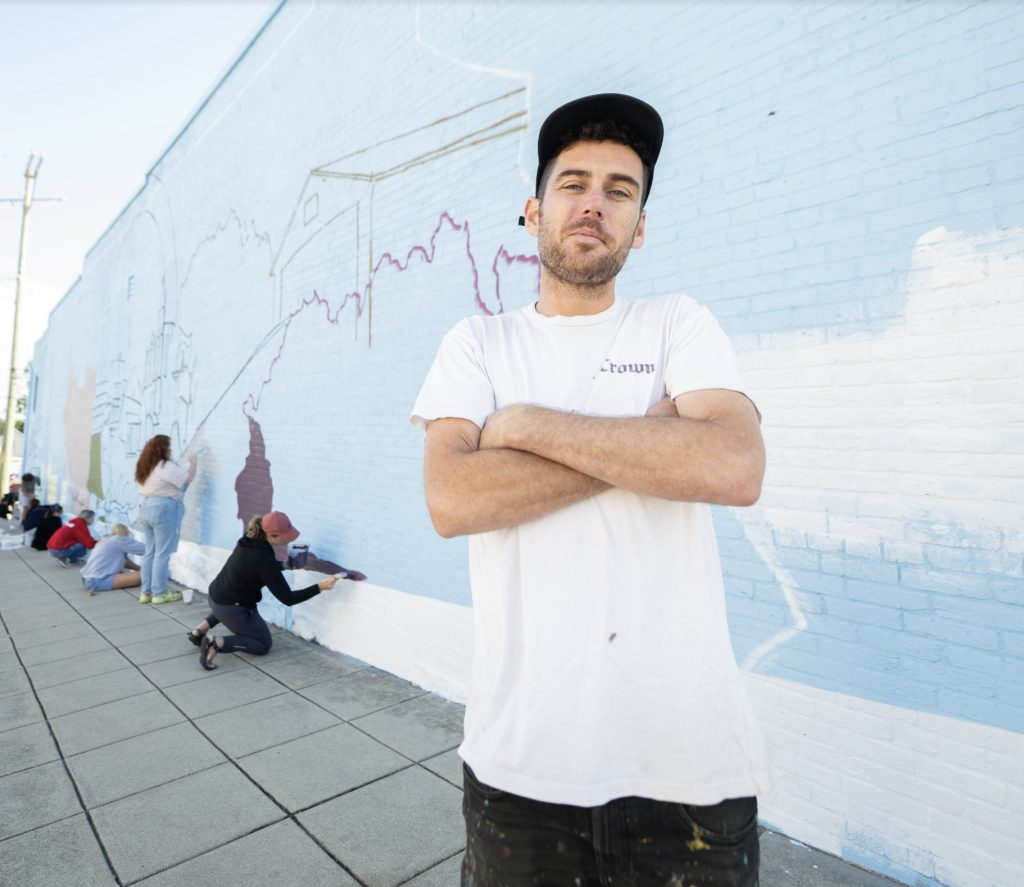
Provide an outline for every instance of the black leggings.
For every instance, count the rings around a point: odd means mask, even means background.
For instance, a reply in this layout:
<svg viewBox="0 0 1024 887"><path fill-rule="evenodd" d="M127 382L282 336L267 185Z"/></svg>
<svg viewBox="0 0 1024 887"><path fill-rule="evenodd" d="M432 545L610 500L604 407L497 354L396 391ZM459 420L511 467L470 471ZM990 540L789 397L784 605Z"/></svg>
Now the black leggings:
<svg viewBox="0 0 1024 887"><path fill-rule="evenodd" d="M252 655L263 656L271 650L272 638L269 628L255 607L249 608L234 604L222 605L210 599L211 612L205 617L211 629L221 622L233 633L221 638L222 645L219 649L223 652L243 651Z"/></svg>

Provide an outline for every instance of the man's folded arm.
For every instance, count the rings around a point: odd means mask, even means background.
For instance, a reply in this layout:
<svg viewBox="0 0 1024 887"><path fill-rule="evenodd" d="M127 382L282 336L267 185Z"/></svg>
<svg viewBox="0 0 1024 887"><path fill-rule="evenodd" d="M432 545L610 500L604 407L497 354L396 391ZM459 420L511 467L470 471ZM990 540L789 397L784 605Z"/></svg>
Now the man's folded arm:
<svg viewBox="0 0 1024 887"><path fill-rule="evenodd" d="M752 505L759 498L765 465L765 454L757 411L746 395L730 390L712 389L684 393L676 398L674 412L657 405L644 417L610 418L581 415L522 404L511 405L492 414L486 422L481 441L483 447L504 447L520 450L560 464L612 486L665 499L740 506Z"/></svg>
<svg viewBox="0 0 1024 887"><path fill-rule="evenodd" d="M608 484L570 468L531 453L505 448L481 448L481 430L475 423L463 418L444 418L431 421L427 427L424 460L424 485L429 513L438 533L447 538L515 526L544 516L607 489Z"/></svg>
<svg viewBox="0 0 1024 887"><path fill-rule="evenodd" d="M746 396L734 391L712 389L687 393L653 406L646 417L609 418L588 416L521 404L512 405L490 414L482 431L470 420L454 418L432 420L427 429L424 470L428 509L437 532L446 537L483 532L517 525L546 515L614 486L664 499L741 506L751 505L759 499L765 466L765 453L757 411Z"/></svg>

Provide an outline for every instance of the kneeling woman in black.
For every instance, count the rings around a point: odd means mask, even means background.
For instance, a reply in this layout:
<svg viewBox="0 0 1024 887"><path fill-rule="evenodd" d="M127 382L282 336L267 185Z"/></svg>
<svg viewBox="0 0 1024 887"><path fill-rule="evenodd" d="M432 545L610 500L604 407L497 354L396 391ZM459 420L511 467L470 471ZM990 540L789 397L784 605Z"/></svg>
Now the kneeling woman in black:
<svg viewBox="0 0 1024 887"><path fill-rule="evenodd" d="M209 588L211 612L188 636L192 643L200 646L200 663L204 669L211 670L217 667L212 661L219 652L243 651L253 655L265 655L271 649L272 639L269 628L256 609L264 586L285 605L293 606L334 587L338 577L331 576L307 588L292 590L283 575L272 546L287 544L300 535L283 512L270 512L261 517L254 517L250 520L246 532ZM211 639L207 631L222 622L233 634Z"/></svg>

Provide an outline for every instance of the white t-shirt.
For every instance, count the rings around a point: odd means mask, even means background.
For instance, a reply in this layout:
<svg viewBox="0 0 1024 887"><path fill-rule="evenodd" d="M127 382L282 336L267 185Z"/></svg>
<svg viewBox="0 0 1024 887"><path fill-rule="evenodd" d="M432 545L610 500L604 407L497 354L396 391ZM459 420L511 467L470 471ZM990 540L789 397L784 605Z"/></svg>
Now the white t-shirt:
<svg viewBox="0 0 1024 887"><path fill-rule="evenodd" d="M185 468L171 461L164 461L157 464L143 484L137 485L140 493L144 497L163 497L182 500L186 489L194 476L194 467Z"/></svg>
<svg viewBox="0 0 1024 887"><path fill-rule="evenodd" d="M675 502L614 488L549 515L514 527L470 536L469 545L474 627L473 673L461 755L484 783L538 800L592 807L630 794L665 801L705 804L758 793L766 787L759 739L752 721L729 639L719 558L708 504ZM447 334L416 402L411 420L420 427L437 418L464 417L481 427L492 410L517 402L600 416L641 416L662 397L703 389L741 389L733 349L709 311L684 295L634 301L618 298L608 310L593 316L544 317L532 305L508 314L466 318Z"/></svg>

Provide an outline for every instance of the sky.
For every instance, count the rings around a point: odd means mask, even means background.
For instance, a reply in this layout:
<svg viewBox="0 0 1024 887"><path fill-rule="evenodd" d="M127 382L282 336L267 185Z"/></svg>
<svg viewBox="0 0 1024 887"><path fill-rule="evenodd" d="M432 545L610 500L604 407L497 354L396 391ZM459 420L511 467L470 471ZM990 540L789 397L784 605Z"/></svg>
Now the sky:
<svg viewBox="0 0 1024 887"><path fill-rule="evenodd" d="M44 155L36 183L35 198L62 198L62 202L34 202L29 214L18 339L18 367L23 368L31 358L34 343L45 331L48 315L80 274L85 255L144 182L144 176L278 6L278 0L0 0L0 198L19 198L17 203L0 203L0 414L6 403L25 167L31 153Z"/></svg>

